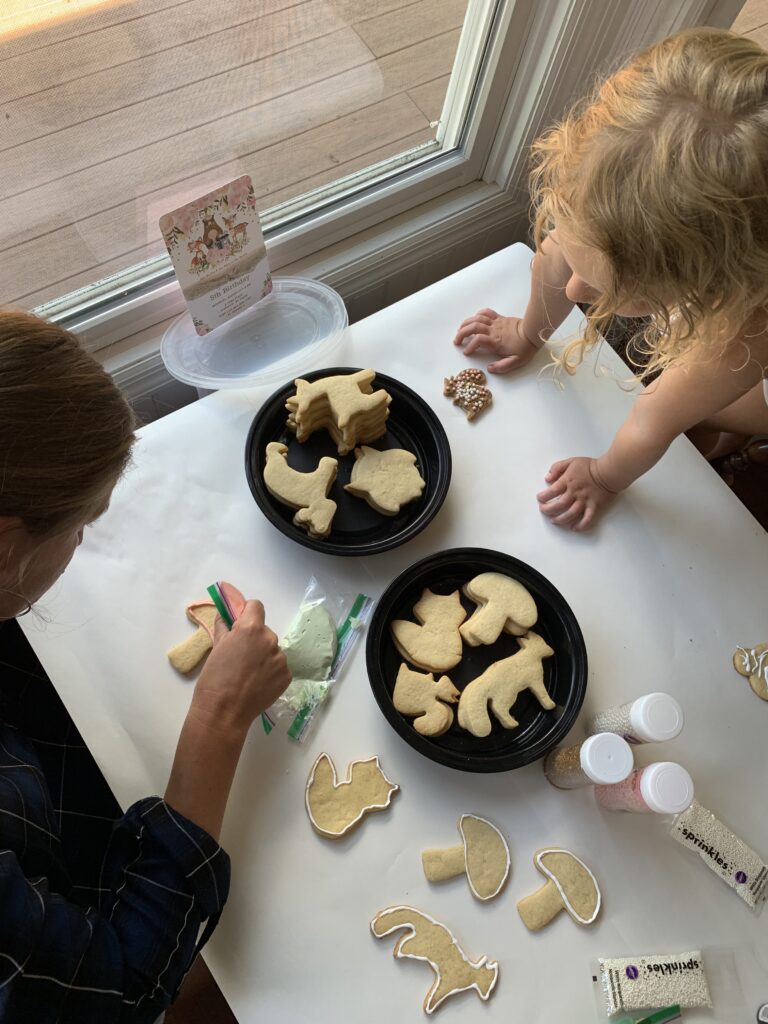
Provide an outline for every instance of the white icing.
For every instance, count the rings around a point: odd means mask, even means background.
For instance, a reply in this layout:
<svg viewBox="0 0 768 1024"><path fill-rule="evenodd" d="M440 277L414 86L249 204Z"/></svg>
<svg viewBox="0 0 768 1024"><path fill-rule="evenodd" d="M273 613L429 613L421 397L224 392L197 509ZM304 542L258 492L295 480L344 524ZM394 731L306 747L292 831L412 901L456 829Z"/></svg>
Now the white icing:
<svg viewBox="0 0 768 1024"><path fill-rule="evenodd" d="M387 907L378 913L371 921L371 931L376 938L383 938L395 931L406 928L408 933L398 941L394 951L395 958L409 958L428 963L435 972L436 978L428 993L424 1006L426 1014L431 1014L451 995L474 988L483 1001L487 1001L494 989L498 979L498 962L489 960L484 954L478 961L471 961L463 951L451 929L424 912L405 905ZM374 930L374 925L384 914L397 911L408 911L444 930L449 936L458 953L467 965L475 969L486 966L495 974L485 996L482 992L476 982L449 990L446 994L433 1005L430 1005L432 997L439 987L442 979L440 965L427 957L406 952L400 953L402 945L416 934L416 923L399 922L380 934Z"/></svg>
<svg viewBox="0 0 768 1024"><path fill-rule="evenodd" d="M756 675L768 686L768 649L763 651L757 656L755 648L749 649L739 646L736 653L741 657L743 674Z"/></svg>
<svg viewBox="0 0 768 1024"><path fill-rule="evenodd" d="M351 762L348 766L347 778L339 784L334 763L331 758L326 752L322 752L315 761L309 776L305 790L305 804L308 815L313 826L319 834L332 838L338 838L344 835L358 823L367 812L376 809L384 809L390 806L393 795L400 789L399 785L392 782L386 776L381 768L378 755L369 758ZM314 782L317 766L325 758L331 766L334 789L340 785L349 785L352 781L352 769L355 764L374 762L384 781L390 788L386 802L369 804L364 806L354 820L339 832L332 832L322 828L315 819L310 808L309 794Z"/></svg>
<svg viewBox="0 0 768 1024"><path fill-rule="evenodd" d="M535 859L537 865L555 884L567 909L574 919L585 925L593 923L597 917L601 906L601 891L594 875L584 862L570 851L560 848L551 848L536 852ZM595 910L589 919L582 918L571 904L559 881L542 862L540 858L550 853L566 854L579 863L589 876L594 884L597 895Z"/></svg>
<svg viewBox="0 0 768 1024"><path fill-rule="evenodd" d="M488 820L473 814L465 814L460 817L458 825L464 845L465 857L465 866L467 856L466 839L462 825L465 819L470 818L483 823L495 832L501 841L506 853L506 864L503 876L495 890L487 896L483 896L476 890L471 877L468 871L466 872L470 888L474 896L480 900L485 901L494 898L502 889L508 877L511 865L511 858L509 848L505 838L498 828Z"/></svg>

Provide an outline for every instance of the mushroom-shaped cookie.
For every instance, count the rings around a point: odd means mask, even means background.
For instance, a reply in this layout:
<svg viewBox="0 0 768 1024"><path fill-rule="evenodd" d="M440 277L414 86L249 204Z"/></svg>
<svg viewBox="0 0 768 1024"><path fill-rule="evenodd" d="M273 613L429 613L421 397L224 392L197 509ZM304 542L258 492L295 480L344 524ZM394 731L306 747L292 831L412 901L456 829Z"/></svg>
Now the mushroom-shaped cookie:
<svg viewBox="0 0 768 1024"><path fill-rule="evenodd" d="M561 910L565 909L576 922L585 926L594 923L599 913L601 905L601 893L595 877L586 865L571 852L557 848L539 850L534 857L534 864L547 878L545 885L535 892L519 901L517 905L518 912L528 930L537 931L549 924Z"/></svg>
<svg viewBox="0 0 768 1024"><path fill-rule="evenodd" d="M180 672L185 673L191 672L202 660L207 652L212 648L214 640L214 626L218 613L216 607L210 599L187 605L186 614L190 621L197 625L198 629L185 640L168 651L167 656L172 665ZM245 603L245 599L240 591L230 583L222 582L221 587L236 616L240 614Z"/></svg>
<svg viewBox="0 0 768 1024"><path fill-rule="evenodd" d="M471 891L477 899L485 901L497 896L504 886L510 871L510 852L505 838L493 824L485 819L472 814L464 814L459 818L458 827L463 843L450 848L425 850L422 854L422 862L426 878L432 882L439 882L466 873Z"/></svg>
<svg viewBox="0 0 768 1024"><path fill-rule="evenodd" d="M463 639L470 646L494 644L503 631L517 636L524 635L537 621L537 609L534 601L527 589L515 580L501 573L488 572L479 575L467 582L463 588L464 594L480 606L460 628Z"/></svg>

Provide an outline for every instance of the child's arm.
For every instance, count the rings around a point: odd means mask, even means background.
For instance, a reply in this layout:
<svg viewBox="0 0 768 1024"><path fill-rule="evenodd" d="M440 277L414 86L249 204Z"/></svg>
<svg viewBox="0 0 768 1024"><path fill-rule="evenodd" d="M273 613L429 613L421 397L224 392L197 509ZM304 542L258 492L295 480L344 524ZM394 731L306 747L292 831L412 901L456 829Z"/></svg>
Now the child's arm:
<svg viewBox="0 0 768 1024"><path fill-rule="evenodd" d="M705 363L689 361L669 367L636 401L629 415L617 433L608 451L597 459L573 458L554 464L546 476L547 488L537 496L541 511L559 525L578 530L587 529L601 510L618 493L654 466L677 436L738 400L761 380L768 352L757 352L751 338L751 357L741 340L733 341L720 359Z"/></svg>
<svg viewBox="0 0 768 1024"><path fill-rule="evenodd" d="M487 366L490 373L502 373L521 368L531 359L572 310L574 305L566 296L565 289L572 272L555 240L547 236L542 243L542 251L534 256L532 266L531 295L523 318L501 316L492 309L483 309L462 323L454 340L456 346L464 345L464 354L469 356L477 351L494 353L498 358Z"/></svg>

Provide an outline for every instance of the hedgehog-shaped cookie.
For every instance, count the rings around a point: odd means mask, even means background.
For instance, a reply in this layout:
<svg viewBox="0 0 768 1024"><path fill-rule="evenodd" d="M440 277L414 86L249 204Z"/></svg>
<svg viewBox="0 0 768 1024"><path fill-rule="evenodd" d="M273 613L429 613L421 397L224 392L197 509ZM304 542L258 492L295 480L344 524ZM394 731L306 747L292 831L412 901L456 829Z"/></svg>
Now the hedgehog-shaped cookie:
<svg viewBox="0 0 768 1024"><path fill-rule="evenodd" d="M475 368L466 368L454 376L444 378L443 394L447 396L453 396L454 404L466 411L467 419L471 421L491 405L492 401L492 393L486 386L486 377L482 370Z"/></svg>

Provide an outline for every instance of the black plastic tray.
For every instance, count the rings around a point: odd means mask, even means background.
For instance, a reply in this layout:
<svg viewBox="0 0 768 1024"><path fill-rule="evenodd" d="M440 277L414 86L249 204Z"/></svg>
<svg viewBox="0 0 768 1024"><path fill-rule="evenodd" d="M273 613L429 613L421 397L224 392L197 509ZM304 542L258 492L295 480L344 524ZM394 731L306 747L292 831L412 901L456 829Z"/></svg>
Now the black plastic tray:
<svg viewBox="0 0 768 1024"><path fill-rule="evenodd" d="M296 391L293 380L277 391L265 402L252 423L246 443L245 466L249 486L256 503L269 521L284 534L301 545L326 554L358 557L380 553L403 544L421 532L435 516L445 500L451 477L451 455L447 436L435 413L419 395L397 380L377 372L373 388L385 388L392 397L386 435L370 446L380 449L402 448L416 454L418 468L426 484L423 495L392 517L379 514L363 500L347 493L343 488L350 478L355 454L339 456L332 440L325 430L317 431L301 444L286 427L286 399ZM321 457L330 456L339 459L338 475L329 495L338 505L330 535L324 539L314 539L292 522L295 512L275 499L264 486L263 475L266 446L274 440L288 445L288 463L299 471L310 471L316 467ZM327 376L357 372L357 368L337 367L318 370L303 375L303 379L311 381Z"/></svg>
<svg viewBox="0 0 768 1024"><path fill-rule="evenodd" d="M582 633L568 603L551 583L529 565L504 553L478 548L460 548L443 552L416 563L397 577L380 598L375 610L367 637L367 667L372 691L383 714L395 731L412 747L438 764L469 772L501 772L521 767L546 755L563 739L574 723L584 699L587 680L587 656ZM452 593L474 576L485 571L499 571L519 581L529 590L537 605L539 619L532 629L546 640L556 653L544 661L545 687L558 707L546 712L530 691L522 691L511 711L520 724L517 729L505 730L491 713L492 731L488 737L478 738L458 727L456 719L447 733L435 738L422 737L412 726L412 720L401 715L392 705L392 690L403 659L392 642L389 625L393 619L413 619L412 610L426 586L439 595ZM460 691L492 663L513 654L520 648L514 637L504 633L494 645L465 646L462 660L456 668L446 673ZM462 595L462 601L470 614L476 606Z"/></svg>

